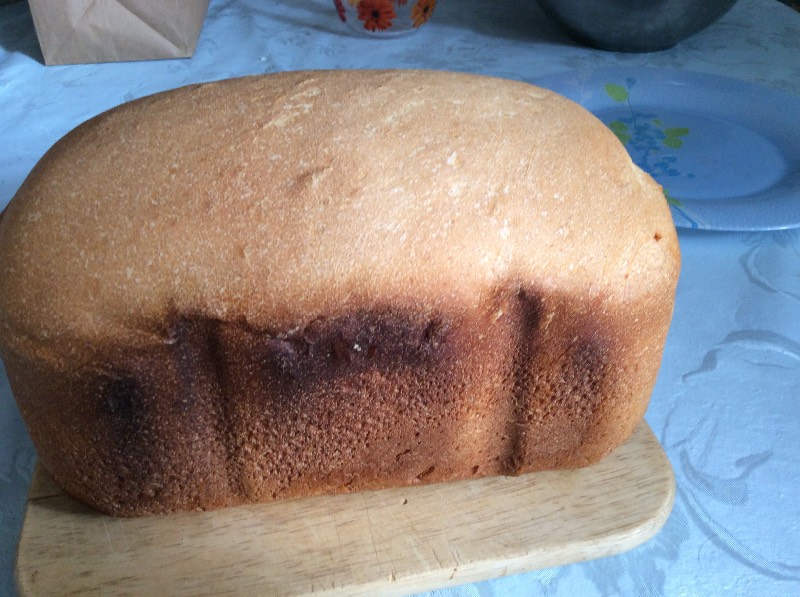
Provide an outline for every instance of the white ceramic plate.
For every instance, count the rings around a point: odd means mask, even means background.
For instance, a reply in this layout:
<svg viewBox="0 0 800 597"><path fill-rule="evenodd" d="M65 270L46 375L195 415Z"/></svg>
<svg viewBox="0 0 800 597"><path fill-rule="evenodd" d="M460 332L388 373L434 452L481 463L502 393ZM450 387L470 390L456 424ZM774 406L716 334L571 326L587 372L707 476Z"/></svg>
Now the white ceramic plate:
<svg viewBox="0 0 800 597"><path fill-rule="evenodd" d="M533 83L553 90L581 104L614 130L637 164L649 173L665 188L677 226L700 229L738 231L774 230L800 226L800 96L730 78L691 72L634 68L596 70L589 73L569 72L538 79Z"/></svg>

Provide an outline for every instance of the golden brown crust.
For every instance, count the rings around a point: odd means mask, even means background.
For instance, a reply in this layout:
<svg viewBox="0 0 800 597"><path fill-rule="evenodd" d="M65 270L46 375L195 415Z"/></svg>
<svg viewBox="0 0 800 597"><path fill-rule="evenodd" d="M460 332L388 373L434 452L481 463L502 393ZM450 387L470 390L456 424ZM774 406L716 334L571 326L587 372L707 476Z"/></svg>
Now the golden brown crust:
<svg viewBox="0 0 800 597"><path fill-rule="evenodd" d="M549 92L525 84L460 74L407 71L326 71L247 78L184 88L121 106L81 126L58 143L37 165L0 220L0 346L12 386L43 463L69 493L107 512L126 515L223 506L293 496L583 465L596 461L627 438L642 417L656 376L672 310L679 260L674 228L660 188L632 164L613 134L581 108Z"/></svg>

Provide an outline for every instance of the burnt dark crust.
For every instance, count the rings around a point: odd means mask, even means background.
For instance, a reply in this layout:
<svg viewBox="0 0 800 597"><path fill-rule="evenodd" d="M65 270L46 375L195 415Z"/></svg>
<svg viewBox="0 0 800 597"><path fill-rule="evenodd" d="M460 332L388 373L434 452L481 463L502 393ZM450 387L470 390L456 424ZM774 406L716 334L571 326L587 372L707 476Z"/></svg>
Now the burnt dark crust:
<svg viewBox="0 0 800 597"><path fill-rule="evenodd" d="M163 345L139 350L58 378L47 387L31 388L30 382L16 394L33 429L46 430L35 438L42 462L69 493L101 510L122 516L219 507L306 495L415 484L587 464L597 457L580 453L594 416L612 381L608 376L613 336L589 313L524 287L514 286L494 292L478 312L419 311L409 308L356 309L346 314L283 329L257 329L242 321L220 321L197 315L174 314L165 321ZM82 422L82 428L58 427L43 406L42 393L60 392L64 420Z"/></svg>

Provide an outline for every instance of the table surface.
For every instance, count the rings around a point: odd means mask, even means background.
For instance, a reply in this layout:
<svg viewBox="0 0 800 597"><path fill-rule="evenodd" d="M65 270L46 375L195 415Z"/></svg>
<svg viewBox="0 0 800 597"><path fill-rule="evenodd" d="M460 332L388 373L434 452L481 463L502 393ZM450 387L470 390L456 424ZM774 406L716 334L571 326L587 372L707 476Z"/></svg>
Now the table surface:
<svg viewBox="0 0 800 597"><path fill-rule="evenodd" d="M659 378L646 417L670 457L677 479L677 502L665 527L652 541L623 555L436 591L435 595L800 595L800 354L800 229L771 232L738 233L679 231L683 262L674 317ZM800 95L800 13L773 0L741 0L720 21L668 51L648 54L620 54L591 50L574 44L546 19L532 1L481 2L474 0L440 1L431 23L410 36L378 40L354 35L337 20L331 1L212 0L196 51L192 59L54 67L43 66L27 2L0 7L0 209L8 202L41 155L62 135L85 119L124 101L176 86L238 75L311 68L419 67L467 71L525 80L568 71L588 72L603 67L648 67L718 74ZM13 572L15 552L35 456L4 374L0 370L0 594L14 595ZM775 116L798 120L800 113Z"/></svg>

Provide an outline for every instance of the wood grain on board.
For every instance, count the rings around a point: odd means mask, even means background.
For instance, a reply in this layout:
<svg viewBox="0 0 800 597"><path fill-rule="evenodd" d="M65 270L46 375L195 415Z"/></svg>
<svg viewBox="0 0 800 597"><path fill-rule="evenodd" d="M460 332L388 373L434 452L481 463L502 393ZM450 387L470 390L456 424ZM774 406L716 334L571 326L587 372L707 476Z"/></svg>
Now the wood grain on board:
<svg viewBox="0 0 800 597"><path fill-rule="evenodd" d="M651 538L667 520L674 498L674 476L666 456L646 423L640 425L631 440L597 465L579 470L549 472L325 497L317 497L221 510L133 519L117 519L96 512L63 495L44 470L38 467L31 489L18 552L17 579L21 595L126 594L214 595L251 593L277 595L400 595L611 555L633 548Z"/></svg>

